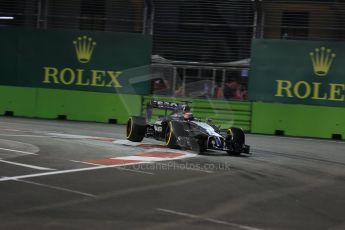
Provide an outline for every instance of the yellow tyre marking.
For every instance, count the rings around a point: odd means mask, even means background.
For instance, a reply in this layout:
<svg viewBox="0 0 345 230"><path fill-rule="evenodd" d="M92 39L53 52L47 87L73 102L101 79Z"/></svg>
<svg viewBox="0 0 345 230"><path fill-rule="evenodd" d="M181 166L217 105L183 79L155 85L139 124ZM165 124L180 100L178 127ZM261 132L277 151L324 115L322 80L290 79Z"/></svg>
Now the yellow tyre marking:
<svg viewBox="0 0 345 230"><path fill-rule="evenodd" d="M170 143L173 131L172 125L170 121L169 124L170 129L168 141L167 140L166 145L170 145L168 144Z"/></svg>
<svg viewBox="0 0 345 230"><path fill-rule="evenodd" d="M130 130L130 131L126 138L129 138L131 136L133 128L133 120L131 116L130 118L131 123Z"/></svg>
<svg viewBox="0 0 345 230"><path fill-rule="evenodd" d="M232 128L228 129L228 131L231 136L231 140L233 140L233 134L231 129Z"/></svg>

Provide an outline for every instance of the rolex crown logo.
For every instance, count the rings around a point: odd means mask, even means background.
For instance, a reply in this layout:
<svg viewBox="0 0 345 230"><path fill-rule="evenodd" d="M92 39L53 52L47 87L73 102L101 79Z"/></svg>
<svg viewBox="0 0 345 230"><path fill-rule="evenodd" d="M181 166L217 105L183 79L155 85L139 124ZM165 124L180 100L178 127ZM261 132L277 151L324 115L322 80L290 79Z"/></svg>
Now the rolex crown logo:
<svg viewBox="0 0 345 230"><path fill-rule="evenodd" d="M333 50L323 47L319 48L317 48L312 52L310 52L310 56L312 61L314 72L316 75L321 76L326 76L328 73L333 61L336 56L336 54L331 52Z"/></svg>
<svg viewBox="0 0 345 230"><path fill-rule="evenodd" d="M95 45L96 47L96 41L95 43L91 37L84 36L80 36L82 37L78 37L77 40L73 41L78 61L82 63L87 63L90 61Z"/></svg>

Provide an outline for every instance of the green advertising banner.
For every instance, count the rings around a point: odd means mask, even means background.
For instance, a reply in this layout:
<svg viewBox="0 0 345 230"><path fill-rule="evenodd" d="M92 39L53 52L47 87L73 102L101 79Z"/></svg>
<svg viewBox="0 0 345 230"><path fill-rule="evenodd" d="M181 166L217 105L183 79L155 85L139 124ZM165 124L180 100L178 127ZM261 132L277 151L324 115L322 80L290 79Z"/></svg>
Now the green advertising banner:
<svg viewBox="0 0 345 230"><path fill-rule="evenodd" d="M151 37L146 35L127 33L95 32L81 31L71 31L22 29L18 30L14 29L1 29L0 32L0 84L3 85L60 89L105 92L127 93L138 94L147 94L149 85L147 80L149 73L149 66L151 58Z"/></svg>
<svg viewBox="0 0 345 230"><path fill-rule="evenodd" d="M335 106L343 107L345 104L345 79L344 74L345 52L345 43L283 40L259 39L253 41L251 68L249 82L249 96L250 100L260 101L318 105Z"/></svg>

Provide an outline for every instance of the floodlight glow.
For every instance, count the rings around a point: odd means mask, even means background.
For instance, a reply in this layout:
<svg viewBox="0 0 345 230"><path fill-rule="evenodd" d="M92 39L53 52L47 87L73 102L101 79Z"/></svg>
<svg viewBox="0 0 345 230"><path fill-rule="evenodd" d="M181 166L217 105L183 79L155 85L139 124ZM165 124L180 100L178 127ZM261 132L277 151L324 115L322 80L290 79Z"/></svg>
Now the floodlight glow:
<svg viewBox="0 0 345 230"><path fill-rule="evenodd" d="M0 16L0 20L13 20L14 18L15 17L7 16Z"/></svg>

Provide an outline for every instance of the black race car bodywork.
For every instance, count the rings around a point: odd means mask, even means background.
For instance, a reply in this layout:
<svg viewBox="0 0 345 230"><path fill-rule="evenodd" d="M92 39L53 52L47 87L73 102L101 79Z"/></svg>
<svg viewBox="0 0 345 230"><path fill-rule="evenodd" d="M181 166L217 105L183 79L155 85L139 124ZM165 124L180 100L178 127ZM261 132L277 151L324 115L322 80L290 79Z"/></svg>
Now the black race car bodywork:
<svg viewBox="0 0 345 230"><path fill-rule="evenodd" d="M242 129L232 127L225 132L221 132L220 128L211 123L211 121L204 122L193 117L187 102L186 104L179 104L172 102L166 102L153 100L147 104L147 118L138 116L129 117L126 130L126 136L128 140L136 142L142 141L144 137L150 137L164 142L167 147L172 148L176 148L191 149L200 153L207 151L209 149L226 151L227 153L231 154L249 153L249 146L245 144L245 135ZM165 116L159 118L152 124L148 124L146 120L151 118L153 108L164 109L165 111ZM168 111L172 111L171 115L167 115Z"/></svg>

